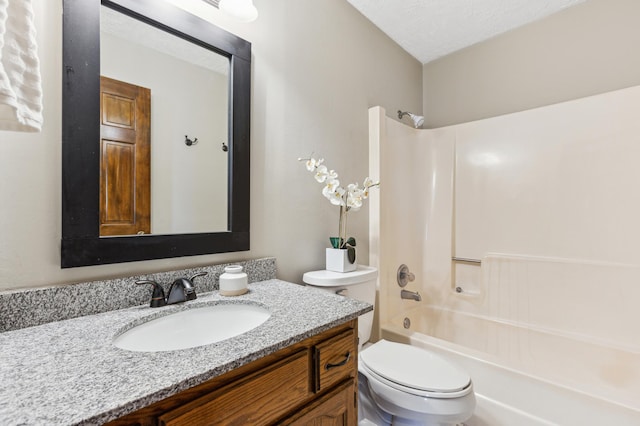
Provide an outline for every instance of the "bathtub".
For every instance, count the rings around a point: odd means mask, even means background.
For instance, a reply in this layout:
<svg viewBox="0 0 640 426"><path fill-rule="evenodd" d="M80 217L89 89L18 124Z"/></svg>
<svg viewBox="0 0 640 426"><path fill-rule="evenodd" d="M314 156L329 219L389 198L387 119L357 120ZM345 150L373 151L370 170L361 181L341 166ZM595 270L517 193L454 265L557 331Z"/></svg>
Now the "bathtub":
<svg viewBox="0 0 640 426"><path fill-rule="evenodd" d="M478 403L474 416L467 422L466 426L615 425L640 425L640 354L624 348L617 348L574 336L560 335L549 330L524 328L517 325L431 306L418 305L415 309L404 312L381 326L380 337L430 350L443 356L467 370L473 380Z"/></svg>

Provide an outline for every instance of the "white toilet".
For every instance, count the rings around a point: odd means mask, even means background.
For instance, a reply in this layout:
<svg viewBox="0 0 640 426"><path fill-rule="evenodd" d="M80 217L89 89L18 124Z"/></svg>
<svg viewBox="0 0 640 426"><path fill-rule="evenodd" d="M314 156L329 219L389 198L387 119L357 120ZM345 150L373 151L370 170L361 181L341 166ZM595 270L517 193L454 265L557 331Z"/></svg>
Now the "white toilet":
<svg viewBox="0 0 640 426"><path fill-rule="evenodd" d="M471 417L475 408L475 398L472 382L468 374L445 359L427 350L403 344L382 340L373 344L368 343L371 333L373 318L373 311L359 317L359 361L358 365L359 391L359 409L358 418L360 426L373 425L412 425L455 425L463 422ZM342 273L323 270L308 272L303 275L303 281L311 286L374 304L376 287L377 269L359 265L357 271Z"/></svg>

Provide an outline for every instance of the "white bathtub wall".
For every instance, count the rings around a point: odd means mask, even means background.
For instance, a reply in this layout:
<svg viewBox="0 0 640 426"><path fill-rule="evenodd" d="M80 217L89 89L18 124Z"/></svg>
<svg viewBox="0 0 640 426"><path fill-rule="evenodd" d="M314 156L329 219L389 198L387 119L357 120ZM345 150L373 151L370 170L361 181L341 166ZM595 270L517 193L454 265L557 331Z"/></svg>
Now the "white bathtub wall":
<svg viewBox="0 0 640 426"><path fill-rule="evenodd" d="M387 117L384 108L374 107L369 110L370 130L370 176L381 180L379 203L373 197L370 207L370 264L379 268L379 293L378 310L380 322L384 322L404 310L415 306L417 302L400 298L401 289L397 283L397 268L406 263L417 278L406 286L406 290L419 291L424 300L433 297L433 303L438 303L436 291L431 294L424 293L428 282L436 283L440 286L448 286L451 280L450 275L451 234L452 218L452 188L454 149L454 133L450 131L432 131L418 130Z"/></svg>
<svg viewBox="0 0 640 426"><path fill-rule="evenodd" d="M450 293L442 293L430 291L430 287L451 289L452 279L452 266L451 262L452 244L452 230L455 213L453 194L454 180L455 134L449 129L438 129L427 131L431 136L427 149L427 157L422 159L426 176L424 183L426 190L426 214L421 218L426 224L426 231L423 242L422 259L423 278L419 285L425 303L439 305L443 303Z"/></svg>
<svg viewBox="0 0 640 426"><path fill-rule="evenodd" d="M640 296L640 267L626 265L566 259L495 255L489 255L484 266L484 281L488 293L484 314L490 317L548 330L552 332L627 350L636 354L640 353L640 344L638 326L640 322L640 311L637 307Z"/></svg>
<svg viewBox="0 0 640 426"><path fill-rule="evenodd" d="M427 191L421 184L425 176L419 160L426 158L426 144L422 139L429 138L428 134L411 128L386 117L384 108L374 107L369 110L370 128L382 130L376 133L370 131L370 151L379 153L381 164L371 164L370 176L379 179L381 183L379 190L379 207L372 203L370 207L370 220L372 228L376 222L380 228L373 230L372 235L380 235L376 249L370 248L371 253L379 249L379 256L370 257L370 263L379 269L379 298L378 311L380 318L388 318L391 312L398 312L407 301L400 300L400 289L396 280L396 270L401 263L408 264L416 275L416 281L408 285L407 290L419 290L422 271L418 269L422 262L421 253L425 230L424 216ZM396 164L399 168L389 167L388 164ZM382 260L383 264L376 263L374 259Z"/></svg>
<svg viewBox="0 0 640 426"><path fill-rule="evenodd" d="M527 111L455 126L457 135L456 204L456 254L465 257L479 257L489 252L522 254L632 264L638 264L640 257L640 192L637 187L640 180L640 121L637 116L640 105L640 86L619 91Z"/></svg>
<svg viewBox="0 0 640 426"><path fill-rule="evenodd" d="M537 109L451 127L456 131L455 218L454 252L457 257L484 258L479 297L448 298L453 307L524 325L547 328L559 333L575 334L636 351L640 350L637 327L640 322L640 312L635 305L640 299L640 195L638 188L640 180L640 121L636 115L640 105L640 86Z"/></svg>

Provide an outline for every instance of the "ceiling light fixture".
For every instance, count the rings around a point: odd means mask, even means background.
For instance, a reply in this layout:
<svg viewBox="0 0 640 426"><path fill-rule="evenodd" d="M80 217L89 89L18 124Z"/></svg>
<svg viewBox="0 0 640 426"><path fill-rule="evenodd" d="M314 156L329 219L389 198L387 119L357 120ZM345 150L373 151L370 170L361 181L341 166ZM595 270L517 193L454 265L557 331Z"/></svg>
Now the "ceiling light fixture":
<svg viewBox="0 0 640 426"><path fill-rule="evenodd" d="M219 0L218 5L219 9L234 19L240 22L250 22L255 20L258 16L258 12L252 1L254 0Z"/></svg>

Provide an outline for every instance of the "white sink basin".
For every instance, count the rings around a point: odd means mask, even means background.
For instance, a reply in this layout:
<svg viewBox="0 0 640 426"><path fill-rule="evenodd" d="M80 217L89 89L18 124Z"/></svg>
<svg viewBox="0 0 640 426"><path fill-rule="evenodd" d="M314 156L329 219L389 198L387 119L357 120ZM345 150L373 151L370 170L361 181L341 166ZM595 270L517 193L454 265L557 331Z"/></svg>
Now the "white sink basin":
<svg viewBox="0 0 640 426"><path fill-rule="evenodd" d="M132 351L145 352L159 352L197 347L217 342L246 333L262 324L270 317L271 313L265 308L259 306L246 304L220 304L189 309L155 319L139 325L121 334L114 339L114 345L119 348Z"/></svg>

